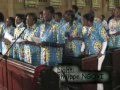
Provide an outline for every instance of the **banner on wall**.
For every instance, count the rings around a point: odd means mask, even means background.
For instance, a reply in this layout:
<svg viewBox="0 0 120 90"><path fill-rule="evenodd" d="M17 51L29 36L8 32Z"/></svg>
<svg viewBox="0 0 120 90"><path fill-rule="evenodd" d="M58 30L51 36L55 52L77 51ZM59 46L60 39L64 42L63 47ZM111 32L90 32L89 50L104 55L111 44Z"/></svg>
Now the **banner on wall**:
<svg viewBox="0 0 120 90"><path fill-rule="evenodd" d="M38 7L39 5L39 1L37 0L25 0L24 2L24 6L27 7Z"/></svg>
<svg viewBox="0 0 120 90"><path fill-rule="evenodd" d="M115 8L115 5L114 0L109 0L109 7L110 9Z"/></svg>
<svg viewBox="0 0 120 90"><path fill-rule="evenodd" d="M61 0L50 0L50 5L56 7L56 6L60 6L61 4Z"/></svg>
<svg viewBox="0 0 120 90"><path fill-rule="evenodd" d="M115 6L120 6L120 0L115 0L114 2Z"/></svg>
<svg viewBox="0 0 120 90"><path fill-rule="evenodd" d="M92 0L92 6L95 7L100 8L101 0Z"/></svg>
<svg viewBox="0 0 120 90"><path fill-rule="evenodd" d="M76 2L78 7L85 7L86 5L85 0L77 0Z"/></svg>

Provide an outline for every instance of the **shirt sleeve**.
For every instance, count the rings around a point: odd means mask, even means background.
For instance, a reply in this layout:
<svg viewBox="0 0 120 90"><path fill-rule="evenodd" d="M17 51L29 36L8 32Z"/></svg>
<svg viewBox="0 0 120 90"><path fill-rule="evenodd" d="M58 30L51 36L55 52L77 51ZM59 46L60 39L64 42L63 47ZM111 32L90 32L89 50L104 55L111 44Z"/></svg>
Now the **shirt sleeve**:
<svg viewBox="0 0 120 90"><path fill-rule="evenodd" d="M65 27L63 27L59 28L59 30L57 32L57 43L64 44L65 42Z"/></svg>
<svg viewBox="0 0 120 90"><path fill-rule="evenodd" d="M109 29L109 34L115 34L116 33L115 24L114 20L113 19L111 20L110 21L108 25Z"/></svg>
<svg viewBox="0 0 120 90"><path fill-rule="evenodd" d="M84 52L85 48L85 43L83 42L82 41L81 52Z"/></svg>
<svg viewBox="0 0 120 90"><path fill-rule="evenodd" d="M102 25L99 30L99 33L100 39L102 42L106 42L107 40L107 33L104 27Z"/></svg>
<svg viewBox="0 0 120 90"><path fill-rule="evenodd" d="M102 45L101 54L105 54L105 53L107 46L107 42L108 41L102 43Z"/></svg>

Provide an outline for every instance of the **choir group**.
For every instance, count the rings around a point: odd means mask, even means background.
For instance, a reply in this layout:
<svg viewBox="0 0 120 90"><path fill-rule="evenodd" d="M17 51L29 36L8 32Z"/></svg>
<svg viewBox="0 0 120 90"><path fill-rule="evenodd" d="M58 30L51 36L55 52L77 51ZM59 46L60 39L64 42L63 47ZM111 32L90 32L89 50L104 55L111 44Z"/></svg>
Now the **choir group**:
<svg viewBox="0 0 120 90"><path fill-rule="evenodd" d="M10 17L6 18L6 20L4 23L4 17L2 13L0 13L0 50L1 54L5 55L5 54L14 59L16 59L33 65L36 66L46 64L44 65L54 66L59 64L62 63L63 54L65 54L62 52L67 52L66 54L70 55L73 57L79 57L82 55L97 55L98 57L98 70L100 70L103 61L105 56L106 50L107 49L115 48L119 48L120 46L120 7L116 7L114 10L113 15L106 22L104 15L99 16L101 17L96 17L94 11L91 10L87 13L82 16L81 15L78 11L78 10L77 6L73 5L71 10L67 10L63 15L61 12L55 12L54 8L51 6L45 7L39 14L39 18L37 17L35 13L27 13L26 15L20 14L16 14L15 17ZM13 45L7 53L8 49L12 44L14 44Z"/></svg>

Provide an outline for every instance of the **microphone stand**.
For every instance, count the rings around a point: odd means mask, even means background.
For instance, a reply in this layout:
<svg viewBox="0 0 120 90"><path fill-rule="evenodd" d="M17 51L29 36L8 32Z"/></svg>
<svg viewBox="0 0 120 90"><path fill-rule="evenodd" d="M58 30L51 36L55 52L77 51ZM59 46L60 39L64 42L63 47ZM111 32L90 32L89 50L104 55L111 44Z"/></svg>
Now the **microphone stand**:
<svg viewBox="0 0 120 90"><path fill-rule="evenodd" d="M5 54L6 55L3 55L4 60L5 58L5 62L6 74L6 78L7 90L8 90L8 73L7 69L8 65L7 67L8 56L7 55L10 50L17 41L21 36L24 32L26 28L20 33L20 34L17 38L16 40L15 38L15 40L8 49Z"/></svg>

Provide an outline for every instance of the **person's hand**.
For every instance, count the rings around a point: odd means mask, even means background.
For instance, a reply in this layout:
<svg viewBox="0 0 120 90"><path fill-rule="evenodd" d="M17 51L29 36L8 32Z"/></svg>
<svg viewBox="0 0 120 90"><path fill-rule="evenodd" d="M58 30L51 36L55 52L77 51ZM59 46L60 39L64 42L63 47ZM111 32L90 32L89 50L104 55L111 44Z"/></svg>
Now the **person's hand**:
<svg viewBox="0 0 120 90"><path fill-rule="evenodd" d="M71 41L73 40L73 37L69 37L68 40Z"/></svg>
<svg viewBox="0 0 120 90"><path fill-rule="evenodd" d="M104 54L100 53L98 54L98 58L99 58Z"/></svg>
<svg viewBox="0 0 120 90"><path fill-rule="evenodd" d="M11 43L8 39L4 39L4 41L6 45L10 45Z"/></svg>
<svg viewBox="0 0 120 90"><path fill-rule="evenodd" d="M43 48L46 44L46 42L43 42L40 44Z"/></svg>
<svg viewBox="0 0 120 90"><path fill-rule="evenodd" d="M25 40L26 41L18 42L20 44L29 44L29 41Z"/></svg>

